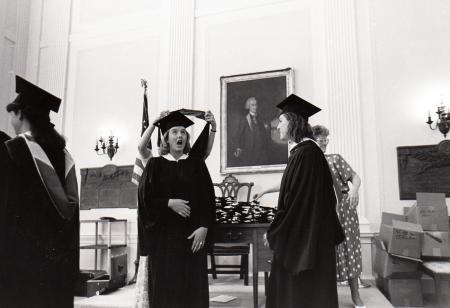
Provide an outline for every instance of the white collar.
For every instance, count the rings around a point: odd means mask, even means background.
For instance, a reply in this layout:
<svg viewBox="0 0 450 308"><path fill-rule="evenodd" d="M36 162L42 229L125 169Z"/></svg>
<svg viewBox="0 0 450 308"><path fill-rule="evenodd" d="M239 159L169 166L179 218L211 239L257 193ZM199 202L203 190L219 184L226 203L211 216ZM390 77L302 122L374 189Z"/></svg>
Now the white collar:
<svg viewBox="0 0 450 308"><path fill-rule="evenodd" d="M293 141L288 142L288 152L290 156L290 154L292 149L299 144L306 141L310 141L314 142L320 149L320 147L316 141L310 138L306 137L304 138L298 143L297 143Z"/></svg>
<svg viewBox="0 0 450 308"><path fill-rule="evenodd" d="M303 138L300 142L300 143L303 142L308 141L312 141L314 143L320 148L319 144L313 139L307 137Z"/></svg>
<svg viewBox="0 0 450 308"><path fill-rule="evenodd" d="M176 161L183 160L188 158L188 155L185 154L181 155L179 159L178 160L174 158L171 154L172 153L168 153L164 155L161 156L164 158L170 161Z"/></svg>
<svg viewBox="0 0 450 308"><path fill-rule="evenodd" d="M288 144L288 152L290 153L291 150L297 145L299 144L293 141L289 141Z"/></svg>

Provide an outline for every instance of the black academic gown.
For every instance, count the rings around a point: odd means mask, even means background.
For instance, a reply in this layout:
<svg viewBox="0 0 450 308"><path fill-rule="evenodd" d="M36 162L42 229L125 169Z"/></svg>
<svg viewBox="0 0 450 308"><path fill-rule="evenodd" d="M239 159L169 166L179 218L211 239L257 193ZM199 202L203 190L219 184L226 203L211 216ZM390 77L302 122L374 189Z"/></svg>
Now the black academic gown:
<svg viewBox="0 0 450 308"><path fill-rule="evenodd" d="M41 177L50 178L39 172L36 164L43 166L41 162L34 160L29 147L23 137L17 137L6 142L4 146L0 146L0 182L4 183L0 188L0 262L1 266L0 281L0 307L5 308L60 308L73 307L74 295L74 284L79 272L79 223L78 200L74 165L69 169L55 168L51 179L60 178L59 191L45 185ZM48 158L54 166L65 166L65 154L62 150L60 153L49 153ZM61 204L62 200L67 200L68 195L64 195L64 191L70 191L68 204ZM68 207L56 208L56 204ZM45 167L46 172L53 169Z"/></svg>
<svg viewBox="0 0 450 308"><path fill-rule="evenodd" d="M300 143L293 148L283 175L281 184L277 211L274 219L267 233L267 237L274 254L269 280L266 307L271 308L329 308L338 307L335 267L335 245L343 240L343 233L338 220L335 209L336 202L331 175L327 162L320 148L312 141L308 140Z"/></svg>
<svg viewBox="0 0 450 308"><path fill-rule="evenodd" d="M209 300L206 253L206 247L211 244L211 232L213 227L215 206L212 182L203 158L191 157L177 161L168 160L162 156L149 159L139 186L138 227L140 251L141 256L149 256L149 288L150 308L201 308L209 306ZM202 226L208 228L207 245L197 253L191 252L192 240L186 239L192 232ZM184 218L171 210L168 206L168 199L181 199L189 201L191 213L189 218Z"/></svg>

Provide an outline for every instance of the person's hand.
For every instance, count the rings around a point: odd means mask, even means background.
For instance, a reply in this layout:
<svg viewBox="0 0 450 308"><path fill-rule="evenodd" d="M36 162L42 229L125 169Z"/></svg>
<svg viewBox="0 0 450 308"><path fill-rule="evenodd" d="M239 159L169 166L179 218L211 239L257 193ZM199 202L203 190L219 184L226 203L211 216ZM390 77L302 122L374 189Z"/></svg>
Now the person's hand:
<svg viewBox="0 0 450 308"><path fill-rule="evenodd" d="M239 157L242 152L242 149L238 148L237 148L234 153L234 154L235 157Z"/></svg>
<svg viewBox="0 0 450 308"><path fill-rule="evenodd" d="M155 125L155 123L156 123L161 119L166 116L170 113L168 110L164 110L166 111L162 111L154 120L152 124Z"/></svg>
<svg viewBox="0 0 450 308"><path fill-rule="evenodd" d="M207 112L206 110L205 116L205 120L211 124L211 130L217 131L216 130L216 122L213 114L209 109Z"/></svg>
<svg viewBox="0 0 450 308"><path fill-rule="evenodd" d="M206 237L208 229L204 227L200 227L194 231L187 239L193 239L192 247L191 249L193 253L195 253L204 247Z"/></svg>
<svg viewBox="0 0 450 308"><path fill-rule="evenodd" d="M169 199L168 206L171 209L176 213L185 218L189 217L190 215L191 209L189 205L189 201L184 200L180 199Z"/></svg>
<svg viewBox="0 0 450 308"><path fill-rule="evenodd" d="M260 198L266 193L264 192L261 192L257 193L253 195L253 199L256 201Z"/></svg>
<svg viewBox="0 0 450 308"><path fill-rule="evenodd" d="M348 193L348 198L351 207L356 208L358 206L359 200L359 193L357 189L355 189L351 188Z"/></svg>
<svg viewBox="0 0 450 308"><path fill-rule="evenodd" d="M263 238L263 243L266 248L270 248L269 241L268 243L267 237L267 233L264 233Z"/></svg>

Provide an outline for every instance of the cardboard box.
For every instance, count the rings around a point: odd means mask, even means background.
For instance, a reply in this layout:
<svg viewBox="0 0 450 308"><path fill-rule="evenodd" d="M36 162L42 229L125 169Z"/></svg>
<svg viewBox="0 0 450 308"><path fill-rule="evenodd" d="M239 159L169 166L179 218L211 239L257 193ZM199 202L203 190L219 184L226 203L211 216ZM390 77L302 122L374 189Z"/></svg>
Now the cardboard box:
<svg viewBox="0 0 450 308"><path fill-rule="evenodd" d="M448 210L445 201L445 194L433 193L416 193L417 202L410 208L407 215L408 218L407 221L420 224L425 231L449 231L450 229L449 225Z"/></svg>
<svg viewBox="0 0 450 308"><path fill-rule="evenodd" d="M435 288L436 288L434 279L431 277L425 274L423 274L421 278L422 290L422 294L433 295L435 295ZM450 280L446 279L441 279L439 282L439 289L441 293L442 294L447 296L450 297Z"/></svg>
<svg viewBox="0 0 450 308"><path fill-rule="evenodd" d="M392 226L393 224L393 220L395 220L407 222L407 217L404 215L395 214L393 213L383 212L382 215L382 222L380 223Z"/></svg>
<svg viewBox="0 0 450 308"><path fill-rule="evenodd" d="M450 257L450 232L426 231L424 233L422 244L422 256L431 257Z"/></svg>
<svg viewBox="0 0 450 308"><path fill-rule="evenodd" d="M378 238L374 239L375 253L375 259L373 267L374 272L380 277L385 278L418 278L422 275L419 271L419 266L420 262L416 260L412 260L407 258L393 256L388 253L384 244L382 240Z"/></svg>
<svg viewBox="0 0 450 308"><path fill-rule="evenodd" d="M408 257L415 259L420 260L421 252L423 231L421 225L396 220L392 220L392 225L382 224L380 228L380 237L387 248L387 252L393 255Z"/></svg>
<svg viewBox="0 0 450 308"><path fill-rule="evenodd" d="M388 278L383 281L386 295L390 301L393 306L405 307L423 307L422 287L420 278L412 279L394 279Z"/></svg>

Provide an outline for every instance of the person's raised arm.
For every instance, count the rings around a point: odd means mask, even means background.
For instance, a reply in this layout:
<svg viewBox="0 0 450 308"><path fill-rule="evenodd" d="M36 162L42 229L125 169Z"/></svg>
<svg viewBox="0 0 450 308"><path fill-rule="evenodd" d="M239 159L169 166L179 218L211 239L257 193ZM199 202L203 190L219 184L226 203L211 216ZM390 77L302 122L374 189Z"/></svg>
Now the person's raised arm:
<svg viewBox="0 0 450 308"><path fill-rule="evenodd" d="M149 159L152 157L152 153L151 149L148 148L148 145L151 139L151 137L155 128L155 123L160 119L169 113L168 111L164 111L160 113L160 114L144 132L139 142L138 147L138 151L142 158L145 159Z"/></svg>
<svg viewBox="0 0 450 308"><path fill-rule="evenodd" d="M211 127L210 133L208 138L208 142L206 150L204 159L206 160L206 159L210 154L214 143L216 131L217 131L216 122L213 114L209 109L205 114L205 120L210 123Z"/></svg>

